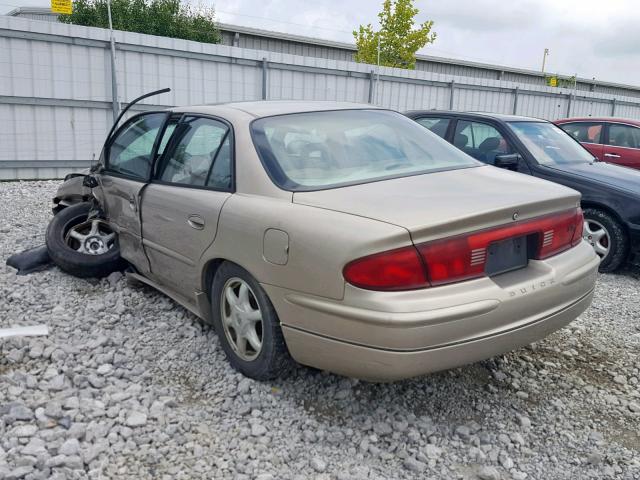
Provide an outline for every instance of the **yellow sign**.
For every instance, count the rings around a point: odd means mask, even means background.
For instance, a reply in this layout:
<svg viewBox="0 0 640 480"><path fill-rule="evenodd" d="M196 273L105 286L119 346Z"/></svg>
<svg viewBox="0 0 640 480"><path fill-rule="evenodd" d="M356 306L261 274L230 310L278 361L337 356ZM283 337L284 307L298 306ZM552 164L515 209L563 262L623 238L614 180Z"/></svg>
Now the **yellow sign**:
<svg viewBox="0 0 640 480"><path fill-rule="evenodd" d="M558 85L558 81L557 77L554 76L549 78L549 85L552 87L557 87ZM52 0L54 1L56 0Z"/></svg>
<svg viewBox="0 0 640 480"><path fill-rule="evenodd" d="M72 14L72 0L51 0L51 11L55 13L66 14Z"/></svg>

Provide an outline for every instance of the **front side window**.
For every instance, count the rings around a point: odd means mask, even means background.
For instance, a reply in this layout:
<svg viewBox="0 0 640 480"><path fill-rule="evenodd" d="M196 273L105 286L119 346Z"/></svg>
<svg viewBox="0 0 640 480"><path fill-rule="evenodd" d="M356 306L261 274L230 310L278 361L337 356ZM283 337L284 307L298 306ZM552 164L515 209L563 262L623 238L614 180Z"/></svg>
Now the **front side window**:
<svg viewBox="0 0 640 480"><path fill-rule="evenodd" d="M482 162L489 164L495 164L495 156L513 153L513 150L500 132L494 127L488 124L473 121L459 120L457 123L453 141L454 145L473 157Z"/></svg>
<svg viewBox="0 0 640 480"><path fill-rule="evenodd" d="M509 126L526 147L533 156L537 162L543 165L558 165L576 163L590 163L594 160L593 155L578 143L570 138L563 130L552 124L547 122L535 122L509 122Z"/></svg>
<svg viewBox="0 0 640 480"><path fill-rule="evenodd" d="M150 113L136 118L122 128L110 144L106 166L109 171L140 179L148 179L152 162L153 149L157 135L167 115L166 113Z"/></svg>
<svg viewBox="0 0 640 480"><path fill-rule="evenodd" d="M429 130L442 138L446 137L446 133L451 120L447 118L424 117L416 119L418 123Z"/></svg>
<svg viewBox="0 0 640 480"><path fill-rule="evenodd" d="M597 144L601 143L602 131L602 124L589 122L576 122L574 123L568 123L559 125L563 130L572 136L578 141L582 143L592 143Z"/></svg>
<svg viewBox="0 0 640 480"><path fill-rule="evenodd" d="M176 139L171 142L172 146L166 153L158 170L157 178L164 182L195 186L207 186L215 188L229 188L231 179L231 166L229 129L226 124L216 120L202 117L187 117L178 124L174 133Z"/></svg>
<svg viewBox="0 0 640 480"><path fill-rule="evenodd" d="M339 110L292 114L261 118L252 123L252 134L257 150L264 165L274 182L283 189L297 191L314 190L445 170L478 166L477 162L457 150L443 140L426 132L422 126L398 113L380 110Z"/></svg>
<svg viewBox="0 0 640 480"><path fill-rule="evenodd" d="M619 124L610 124L609 129L609 140L608 145L619 147L634 148L640 148L640 129L635 127Z"/></svg>

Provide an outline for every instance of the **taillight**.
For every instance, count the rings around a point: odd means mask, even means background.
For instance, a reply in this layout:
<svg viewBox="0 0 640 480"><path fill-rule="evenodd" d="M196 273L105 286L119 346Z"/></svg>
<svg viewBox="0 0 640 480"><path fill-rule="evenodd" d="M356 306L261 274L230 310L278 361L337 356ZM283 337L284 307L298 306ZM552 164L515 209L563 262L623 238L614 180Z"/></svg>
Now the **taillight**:
<svg viewBox="0 0 640 480"><path fill-rule="evenodd" d="M540 233L538 239L538 249L535 258L540 259L545 259L562 252L573 246L577 245L581 241L584 220L582 210L579 208L571 211L541 219L536 221L537 225L537 229Z"/></svg>
<svg viewBox="0 0 640 480"><path fill-rule="evenodd" d="M407 247L376 254L352 261L344 267L343 274L346 281L355 286L366 289L377 290L407 290L421 288L428 286L425 268L414 245Z"/></svg>
<svg viewBox="0 0 640 480"><path fill-rule="evenodd" d="M535 245L529 252L529 258L538 259L545 259L562 252L578 244L581 240L583 225L583 216L581 208L568 211L443 239L372 255L355 260L346 265L343 272L346 281L358 287L374 290L408 290L453 283L485 276L488 247L493 243L511 238L528 237Z"/></svg>

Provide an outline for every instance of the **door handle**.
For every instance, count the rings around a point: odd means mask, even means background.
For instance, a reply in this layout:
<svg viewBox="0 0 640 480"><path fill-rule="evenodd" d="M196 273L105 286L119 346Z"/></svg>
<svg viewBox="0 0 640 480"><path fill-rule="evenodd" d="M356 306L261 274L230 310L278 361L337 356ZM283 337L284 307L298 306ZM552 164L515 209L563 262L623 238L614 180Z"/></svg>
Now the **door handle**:
<svg viewBox="0 0 640 480"><path fill-rule="evenodd" d="M188 217L187 222L192 228L199 230L203 230L205 226L205 222L204 218L199 215L193 214Z"/></svg>
<svg viewBox="0 0 640 480"><path fill-rule="evenodd" d="M615 158L620 158L620 155L608 153L606 153L605 152L604 157Z"/></svg>

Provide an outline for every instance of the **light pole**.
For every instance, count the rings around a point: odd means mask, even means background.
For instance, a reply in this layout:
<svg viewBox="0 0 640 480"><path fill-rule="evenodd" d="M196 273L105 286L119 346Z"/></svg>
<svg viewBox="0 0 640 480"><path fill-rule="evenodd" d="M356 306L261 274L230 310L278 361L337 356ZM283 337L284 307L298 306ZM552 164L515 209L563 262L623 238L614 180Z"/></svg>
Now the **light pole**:
<svg viewBox="0 0 640 480"><path fill-rule="evenodd" d="M379 105L379 89L380 69L380 52L381 48L380 43L380 33L378 33L377 44L377 69L376 90L376 105Z"/></svg>
<svg viewBox="0 0 640 480"><path fill-rule="evenodd" d="M545 48L543 53L542 68L541 70L543 74L545 71L545 67L546 59L549 54L549 49L547 48Z"/></svg>
<svg viewBox="0 0 640 480"><path fill-rule="evenodd" d="M107 7L108 19L110 34L111 65L112 94L112 110L114 122L117 120L119 113L119 109L117 87L116 62L115 53L115 43L113 29L111 10L111 1L107 0Z"/></svg>

